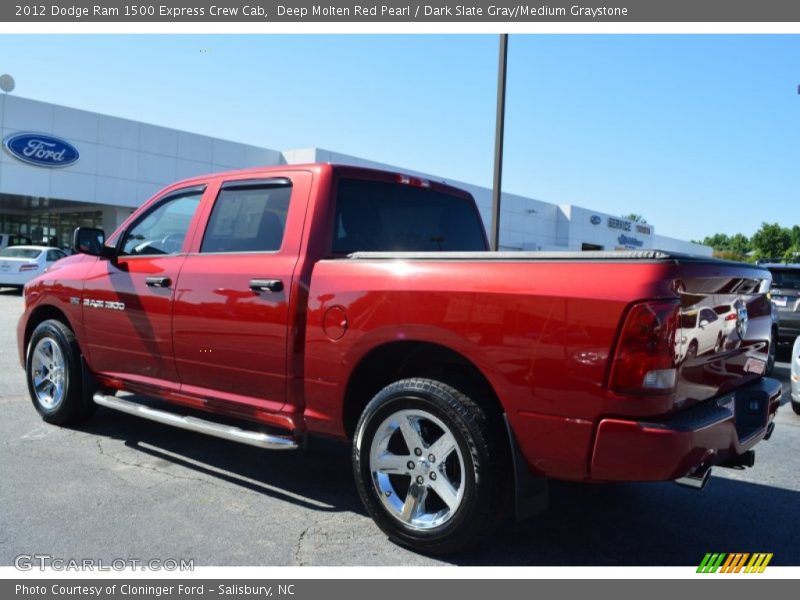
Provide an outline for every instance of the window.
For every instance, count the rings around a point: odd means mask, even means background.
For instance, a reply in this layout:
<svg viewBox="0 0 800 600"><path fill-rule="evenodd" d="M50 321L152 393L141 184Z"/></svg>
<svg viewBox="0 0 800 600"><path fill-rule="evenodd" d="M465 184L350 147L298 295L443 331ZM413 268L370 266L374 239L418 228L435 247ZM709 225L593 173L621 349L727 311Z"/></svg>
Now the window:
<svg viewBox="0 0 800 600"><path fill-rule="evenodd" d="M773 278L772 287L779 288L800 289L800 269L783 269L771 268L770 270Z"/></svg>
<svg viewBox="0 0 800 600"><path fill-rule="evenodd" d="M705 320L709 323L712 323L718 320L718 316L712 310L708 309L703 309L700 315L701 321Z"/></svg>
<svg viewBox="0 0 800 600"><path fill-rule="evenodd" d="M213 208L200 251L204 253L270 252L279 250L282 242L291 194L291 186L286 184L276 185L258 185L248 186L246 182L239 183L233 182L228 190L223 186Z"/></svg>
<svg viewBox="0 0 800 600"><path fill-rule="evenodd" d="M137 222L124 234L121 255L137 256L142 255L166 255L180 252L191 221L202 196L202 190L194 190L170 196L160 203Z"/></svg>
<svg viewBox="0 0 800 600"><path fill-rule="evenodd" d="M336 202L335 226L332 251L336 254L347 254L359 251L487 251L484 228L479 215L470 200L424 188L384 182L342 179L339 184Z"/></svg>
<svg viewBox="0 0 800 600"><path fill-rule="evenodd" d="M713 308L714 312L718 315L724 315L728 313L729 312L733 311L733 309L731 305L721 305Z"/></svg>
<svg viewBox="0 0 800 600"><path fill-rule="evenodd" d="M41 253L41 250L29 248L9 247L0 251L0 257L9 258L15 258L34 259L38 258Z"/></svg>
<svg viewBox="0 0 800 600"><path fill-rule="evenodd" d="M46 262L54 262L66 256L64 253L58 250L48 250L46 258Z"/></svg>

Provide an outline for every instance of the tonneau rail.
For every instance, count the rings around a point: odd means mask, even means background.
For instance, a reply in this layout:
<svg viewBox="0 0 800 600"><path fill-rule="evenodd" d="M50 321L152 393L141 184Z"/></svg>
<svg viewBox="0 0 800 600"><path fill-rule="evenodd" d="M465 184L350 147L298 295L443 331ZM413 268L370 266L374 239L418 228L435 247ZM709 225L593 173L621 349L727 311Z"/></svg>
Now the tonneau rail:
<svg viewBox="0 0 800 600"><path fill-rule="evenodd" d="M381 252L359 251L347 255L347 259L356 260L419 260L442 261L472 261L476 260L502 262L531 261L658 261L693 262L706 262L747 268L760 269L758 265L718 259L713 257L685 254L653 249L643 250L599 251L508 251L494 252L490 251L448 252Z"/></svg>

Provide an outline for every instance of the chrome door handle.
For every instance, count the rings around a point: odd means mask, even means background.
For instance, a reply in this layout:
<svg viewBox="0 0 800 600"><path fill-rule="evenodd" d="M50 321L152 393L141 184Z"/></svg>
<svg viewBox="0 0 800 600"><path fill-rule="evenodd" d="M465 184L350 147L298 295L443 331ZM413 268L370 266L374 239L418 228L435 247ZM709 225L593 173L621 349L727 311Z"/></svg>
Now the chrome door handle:
<svg viewBox="0 0 800 600"><path fill-rule="evenodd" d="M276 279L252 279L249 285L250 289L255 292L268 292L275 293L283 291L283 281Z"/></svg>
<svg viewBox="0 0 800 600"><path fill-rule="evenodd" d="M168 277L147 277L145 280L146 285L150 287L167 288L171 286L171 279Z"/></svg>

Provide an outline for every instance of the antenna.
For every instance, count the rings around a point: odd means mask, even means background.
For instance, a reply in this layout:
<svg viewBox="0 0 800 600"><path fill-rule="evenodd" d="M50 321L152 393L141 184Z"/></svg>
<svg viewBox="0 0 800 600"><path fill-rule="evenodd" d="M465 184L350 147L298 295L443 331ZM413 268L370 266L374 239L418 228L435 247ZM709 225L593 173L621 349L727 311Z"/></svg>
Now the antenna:
<svg viewBox="0 0 800 600"><path fill-rule="evenodd" d="M4 74L0 76L0 89L5 93L9 93L13 91L15 87L15 81L12 75Z"/></svg>

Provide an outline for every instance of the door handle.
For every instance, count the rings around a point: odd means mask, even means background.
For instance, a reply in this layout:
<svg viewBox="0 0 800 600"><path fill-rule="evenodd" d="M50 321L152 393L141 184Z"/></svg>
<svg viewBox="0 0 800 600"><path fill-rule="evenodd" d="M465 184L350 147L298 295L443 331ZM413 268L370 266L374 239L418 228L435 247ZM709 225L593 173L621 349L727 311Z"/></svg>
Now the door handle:
<svg viewBox="0 0 800 600"><path fill-rule="evenodd" d="M269 292L274 293L283 291L283 282L278 279L252 279L249 285L250 289L255 292Z"/></svg>
<svg viewBox="0 0 800 600"><path fill-rule="evenodd" d="M171 286L171 279L168 277L157 277L147 277L145 280L146 285L150 287L167 288Z"/></svg>

